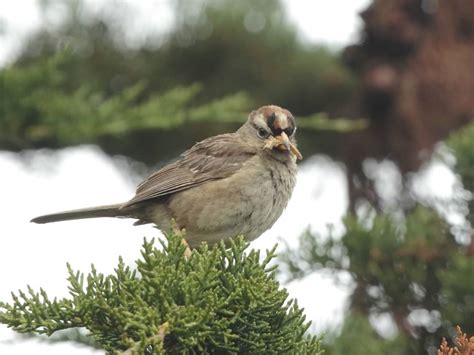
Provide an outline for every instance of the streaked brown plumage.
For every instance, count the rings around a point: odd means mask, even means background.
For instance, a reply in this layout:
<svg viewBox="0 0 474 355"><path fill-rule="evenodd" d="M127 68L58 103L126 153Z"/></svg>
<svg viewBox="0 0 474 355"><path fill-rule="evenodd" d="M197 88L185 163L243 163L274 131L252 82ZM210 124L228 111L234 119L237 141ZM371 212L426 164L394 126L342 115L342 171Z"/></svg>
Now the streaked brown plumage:
<svg viewBox="0 0 474 355"><path fill-rule="evenodd" d="M281 214L291 195L295 182L297 158L301 159L301 155L295 145L294 134L296 127L295 119L290 112L277 106L270 105L262 107L250 114L246 123L237 132L220 135L203 140L184 153L179 160L164 167L150 176L138 186L135 196L127 202L118 204L57 213L34 218L31 222L44 223L76 219L102 217L126 217L138 219L134 224L154 223L164 232L171 231L171 219L176 220L176 227L186 229L186 239L193 248L205 241L210 244L242 234L249 240L255 239L272 226Z"/></svg>

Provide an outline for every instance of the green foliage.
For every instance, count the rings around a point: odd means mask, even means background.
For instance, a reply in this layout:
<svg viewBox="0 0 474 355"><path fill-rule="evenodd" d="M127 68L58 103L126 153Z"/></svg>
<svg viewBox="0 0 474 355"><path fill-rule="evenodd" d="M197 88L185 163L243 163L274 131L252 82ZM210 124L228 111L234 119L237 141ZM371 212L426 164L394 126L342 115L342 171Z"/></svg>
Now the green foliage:
<svg viewBox="0 0 474 355"><path fill-rule="evenodd" d="M172 129L191 122L216 122L241 124L249 112L257 104L245 92L238 92L214 99L205 103L196 103L196 99L204 90L202 85L196 84L175 87L167 91L150 93L145 82L141 81L113 95L109 95L92 82L82 85L77 88L69 88L69 76L66 70L73 56L68 50L21 67L13 66L0 71L0 79L3 83L2 102L3 110L0 122L0 144L18 148L50 142L61 145L95 141L104 136L122 136L138 130L151 129ZM344 130L360 128L360 121L329 120L326 115L314 115L300 120L301 126L313 129L329 129Z"/></svg>
<svg viewBox="0 0 474 355"><path fill-rule="evenodd" d="M441 305L441 313L446 321L453 327L457 325L462 325L462 327L472 333L474 329L474 284L473 280L474 270L474 257L468 257L464 255L456 255L453 259L449 268L443 269L438 271L443 290L440 301Z"/></svg>
<svg viewBox="0 0 474 355"><path fill-rule="evenodd" d="M441 337L435 336L448 329L442 327L456 321L467 326L474 317L474 310L471 306L472 285L466 279L472 270L472 259L465 254L465 247L456 243L448 225L434 212L424 207L417 206L402 220L386 215L377 215L371 219L360 220L351 216L344 219L346 232L339 238L332 236L325 240L307 233L302 236L299 249L288 251L282 256L293 278L299 278L317 270L327 270L335 273L341 271L348 272L356 285L351 295L350 306L352 311L364 316L386 314L391 315L401 335L406 338L411 347L416 347L417 338L423 339L418 344L420 353L427 347L435 344ZM414 311L426 311L431 319L412 325L409 320ZM338 338L337 342L345 342L349 340Z"/></svg>
<svg viewBox="0 0 474 355"><path fill-rule="evenodd" d="M419 303L418 287L422 287L426 297L430 297L427 287L432 276L430 264L434 268L444 265L449 257L457 249L452 241L447 225L435 213L419 206L413 212L409 214L403 227L390 216L386 215L377 216L371 221L367 220L361 221L351 215L344 220L346 231L340 239L332 238L322 241L308 233L302 237L300 250L292 251L286 255L286 262L290 266L290 270L294 276L301 276L312 270L327 268L336 271L349 271L356 280L363 282L366 287L377 287L379 291L376 296L366 295L371 302L376 301L377 309L382 312L390 309L391 303L404 303L411 300L413 306ZM404 294L396 297L400 289L404 289Z"/></svg>
<svg viewBox="0 0 474 355"><path fill-rule="evenodd" d="M3 110L0 122L0 139L12 143L35 142L47 139L53 139L62 144L93 140L104 135L120 135L134 130L152 128L169 129L183 124L188 121L199 121L214 120L221 117L226 121L240 119L252 106L252 102L245 94L239 93L227 96L199 106L191 106L191 102L202 90L202 86L196 84L185 87L176 87L165 92L145 96L146 86L142 81L125 89L117 95L107 97L105 93L97 89L91 84L85 84L76 89L67 90L67 75L64 68L70 59L70 53L64 52L25 67L11 67L0 72L0 80L4 83L3 92Z"/></svg>
<svg viewBox="0 0 474 355"><path fill-rule="evenodd" d="M19 58L11 66L0 71L2 85L2 116L0 120L0 145L16 149L32 146L62 145L97 141L101 136L127 134L134 130L176 128L189 121L242 122L249 110L264 104L273 103L287 107L300 117L323 111L340 113L352 91L354 79L342 64L336 54L326 49L300 43L295 30L286 20L281 2L274 0L258 2L225 0L217 2L195 1L191 7L188 2L177 1L174 12L176 26L166 34L131 47L123 24L130 20L127 8L114 3L109 16L92 14L84 9L84 3L80 0L63 3L66 13L63 23L54 28L42 28L27 41ZM332 128L331 122L323 116L301 121L311 128ZM248 28L249 18L260 21L262 26L257 32ZM45 14L54 2L41 2ZM333 127L347 129L347 122L341 122Z"/></svg>
<svg viewBox="0 0 474 355"><path fill-rule="evenodd" d="M339 334L330 334L326 337L328 342L325 346L325 354L332 355L360 354L369 355L392 354L409 354L413 353L409 348L404 338L399 336L392 339L385 339L377 334L366 317L360 314L350 314L345 320Z"/></svg>
<svg viewBox="0 0 474 355"><path fill-rule="evenodd" d="M31 288L14 296L14 304L1 303L0 321L17 331L27 333L53 334L57 330L80 327L87 328L97 343L109 353L124 351L131 353L228 354L242 353L249 354L287 353L302 354L321 354L318 340L313 336L304 335L309 326L296 302L289 300L287 291L280 288L274 277L275 267L270 267L269 262L274 256L274 248L261 262L258 250L246 251L248 245L241 237L227 250L223 244L210 250L206 245L194 251L189 260L184 257L184 247L179 237L169 236L167 245L163 243L163 250L154 249L152 242L144 242L142 256L136 263L136 269L125 266L121 259L113 275L106 276L96 271L94 266L88 275L73 271L68 265L71 299L52 300L43 290L35 292Z"/></svg>

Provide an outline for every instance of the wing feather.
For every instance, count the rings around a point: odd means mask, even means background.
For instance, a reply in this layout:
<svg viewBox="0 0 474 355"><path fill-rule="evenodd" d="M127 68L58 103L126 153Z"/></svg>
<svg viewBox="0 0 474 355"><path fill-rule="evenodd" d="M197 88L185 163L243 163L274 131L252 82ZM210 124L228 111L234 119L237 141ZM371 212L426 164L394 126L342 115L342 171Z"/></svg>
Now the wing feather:
<svg viewBox="0 0 474 355"><path fill-rule="evenodd" d="M147 178L138 187L135 196L121 207L126 207L144 201L159 197L165 196L194 187L211 180L222 179L227 177L238 171L247 160L256 154L256 150L242 144L234 132L233 134L225 134L209 138L196 144L190 149L182 154L181 158L177 161L164 167Z"/></svg>

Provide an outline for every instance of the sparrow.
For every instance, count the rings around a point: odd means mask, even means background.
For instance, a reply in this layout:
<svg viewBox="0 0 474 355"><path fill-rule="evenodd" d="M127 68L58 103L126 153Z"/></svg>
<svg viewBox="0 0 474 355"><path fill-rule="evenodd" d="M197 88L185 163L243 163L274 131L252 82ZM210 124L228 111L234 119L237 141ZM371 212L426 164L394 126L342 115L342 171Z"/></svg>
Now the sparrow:
<svg viewBox="0 0 474 355"><path fill-rule="evenodd" d="M129 202L68 211L40 216L30 220L35 223L46 223L69 220L103 217L137 218L135 225L154 223L164 234L174 229L185 230L186 243L192 248L199 246L203 241L210 245L241 235L248 241L254 240L271 227L281 215L289 200L296 182L297 160L302 158L295 141L296 123L294 116L287 110L275 105L266 105L250 113L247 120L236 132L218 135L199 142L182 154L178 160L162 168L144 180L137 188L135 196Z"/></svg>

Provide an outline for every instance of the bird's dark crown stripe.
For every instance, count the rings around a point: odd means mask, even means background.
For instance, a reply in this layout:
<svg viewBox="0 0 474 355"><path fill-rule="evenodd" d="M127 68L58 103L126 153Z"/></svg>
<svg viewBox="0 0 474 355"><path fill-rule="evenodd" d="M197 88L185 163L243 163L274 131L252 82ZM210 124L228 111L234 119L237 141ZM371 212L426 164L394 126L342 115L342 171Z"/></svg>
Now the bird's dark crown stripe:
<svg viewBox="0 0 474 355"><path fill-rule="evenodd" d="M274 112L269 116L268 116L267 120L267 124L273 132L274 127L274 123L276 119L276 116Z"/></svg>

